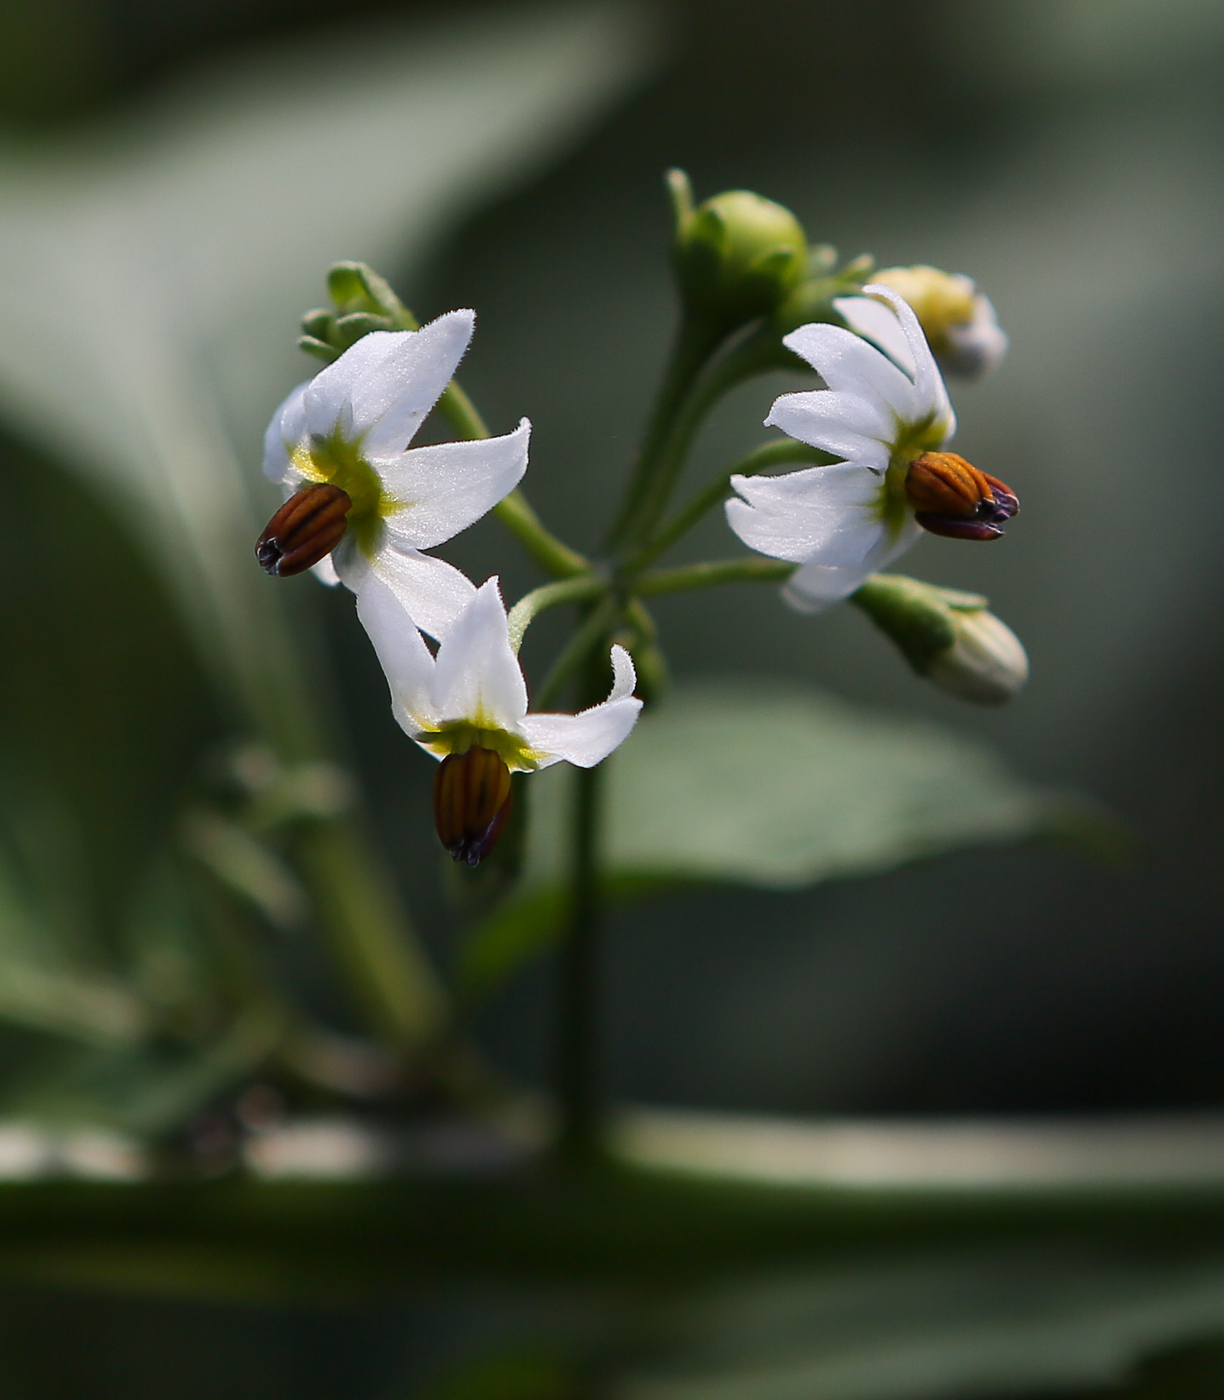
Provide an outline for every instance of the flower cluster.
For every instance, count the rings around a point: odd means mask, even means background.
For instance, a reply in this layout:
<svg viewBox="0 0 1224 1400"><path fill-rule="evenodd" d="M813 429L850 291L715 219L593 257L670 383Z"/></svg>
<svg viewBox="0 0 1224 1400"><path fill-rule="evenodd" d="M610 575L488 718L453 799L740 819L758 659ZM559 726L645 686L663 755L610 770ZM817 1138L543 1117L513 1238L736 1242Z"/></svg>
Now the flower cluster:
<svg viewBox="0 0 1224 1400"><path fill-rule="evenodd" d="M775 326L769 316L799 288L822 314L782 336L780 344L818 373L823 387L777 397L765 422L831 461L774 476L757 474L768 462L797 460L791 448L770 448L703 494L671 523L662 518L681 463L665 417L655 416L607 562L597 567L549 535L535 555L554 568L555 582L537 590L508 614L495 576L480 586L431 552L494 508L513 513L538 546L546 533L516 489L527 467L529 422L500 437L484 436L475 416L466 439L413 447L413 438L444 394L454 402L452 379L473 335L474 313L457 309L417 329L411 317L377 275L353 263L340 269L374 306L354 343L312 338L308 347L337 358L282 403L266 433L264 468L287 497L256 544L266 571L281 576L312 570L327 583L347 585L386 674L396 720L436 760L435 814L440 840L456 859L475 865L488 853L508 819L514 775L565 761L586 769L599 763L629 736L641 709L634 663L618 636L639 650L647 678L663 672L641 595L751 573L735 562L643 576L643 569L707 509L723 500L730 529L750 548L787 564L784 596L800 611L818 611L850 595L897 644L917 672L954 694L986 704L1010 699L1028 674L1022 646L980 598L877 573L927 532L962 540L997 540L1019 505L1012 490L947 448L957 425L938 364L970 376L995 367L1007 344L990 305L968 279L921 267L890 269L865 285L861 258L823 282L812 273L832 261L832 249L809 256L805 234L790 212L743 190L729 192L694 208L687 180L674 172L677 272L692 350L713 358L748 325ZM575 714L532 713L516 648L534 612L557 601L584 602L594 625L582 663L607 653L613 684L607 700ZM347 320L313 313L321 335Z"/></svg>
<svg viewBox="0 0 1224 1400"><path fill-rule="evenodd" d="M445 542L485 514L515 488L527 467L528 420L506 436L411 448L409 444L451 379L472 337L474 313L456 310L414 331L372 331L285 400L272 419L265 440L265 474L286 488L287 499L257 542L257 556L267 571L282 576L312 569L325 583L345 583L357 596L359 613L388 679L395 717L408 735L440 762L434 789L439 836L454 857L475 866L496 841L510 812L511 772L538 770L562 760L587 768L600 762L627 737L641 708L632 659L620 645L610 649L614 684L608 701L577 714L529 714L526 681L510 641L509 622L496 577L477 588L458 568L422 551ZM440 640L435 656L422 633Z"/></svg>

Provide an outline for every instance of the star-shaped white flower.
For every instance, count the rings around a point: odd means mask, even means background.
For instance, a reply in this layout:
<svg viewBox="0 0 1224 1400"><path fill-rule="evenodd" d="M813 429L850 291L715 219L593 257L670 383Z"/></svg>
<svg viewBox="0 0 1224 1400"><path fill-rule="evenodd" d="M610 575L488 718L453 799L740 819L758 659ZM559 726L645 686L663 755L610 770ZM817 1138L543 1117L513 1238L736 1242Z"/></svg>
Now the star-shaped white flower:
<svg viewBox="0 0 1224 1400"><path fill-rule="evenodd" d="M510 642L508 620L496 576L485 581L455 620L433 656L398 595L376 575L370 577L358 596L358 613L387 676L395 720L418 745L441 762L435 785L435 810L440 838L455 857L476 864L497 839L509 808L511 772L539 770L563 760L586 769L598 764L623 742L635 724L643 703L633 695L637 675L627 650L615 644L610 650L614 682L607 700L578 713L528 713L527 683Z"/></svg>
<svg viewBox="0 0 1224 1400"><path fill-rule="evenodd" d="M843 460L775 477L732 477L731 484L741 498L726 503L727 522L753 550L801 565L784 590L788 601L803 611L817 611L845 597L915 542L923 527L967 538L992 538L1001 533L997 523L1015 512L1016 500L1004 486L941 450L955 430L955 418L940 374L912 308L892 289L871 283L863 291L888 303L904 336L909 358L908 372L854 332L825 324L805 325L785 337L783 343L818 371L828 388L783 395L776 400L765 423ZM912 464L933 453L937 472L964 477L967 505L947 496L943 479L933 479L926 500L917 497L909 476Z"/></svg>
<svg viewBox="0 0 1224 1400"><path fill-rule="evenodd" d="M409 736L437 759L478 744L500 753L511 771L534 771L564 760L583 768L596 765L624 741L636 721L642 702L632 695L637 678L629 653L619 645L610 648L615 683L607 701L576 714L528 713L528 694L522 669L510 643L507 615L495 575L478 588L432 656L408 611L393 590L375 576L369 580L358 596L358 613L378 655L390 687L394 717Z"/></svg>
<svg viewBox="0 0 1224 1400"><path fill-rule="evenodd" d="M500 437L409 448L409 443L454 374L473 334L474 312L457 309L412 332L370 332L333 363L291 393L272 418L265 439L264 473L292 493L311 485L337 488L350 498L343 536L314 571L328 583L342 582L358 593L371 576L381 579L400 597L424 631L441 638L476 591L458 568L420 551L442 544L486 514L517 485L526 468L530 424L524 418L515 432ZM338 529L342 518L332 511Z"/></svg>

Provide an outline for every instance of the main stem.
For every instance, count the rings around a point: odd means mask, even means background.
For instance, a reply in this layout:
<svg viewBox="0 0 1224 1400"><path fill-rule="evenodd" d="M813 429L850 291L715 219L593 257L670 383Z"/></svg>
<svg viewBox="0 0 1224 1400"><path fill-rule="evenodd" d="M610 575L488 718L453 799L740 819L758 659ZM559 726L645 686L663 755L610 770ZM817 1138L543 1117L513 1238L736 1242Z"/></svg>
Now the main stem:
<svg viewBox="0 0 1224 1400"><path fill-rule="evenodd" d="M559 1114L557 1150L563 1160L586 1164L598 1158L603 1146L601 1127L601 1088L598 1072L598 985L601 906L598 873L598 845L602 767L576 770L569 921L561 949L559 973L560 996L557 1093Z"/></svg>

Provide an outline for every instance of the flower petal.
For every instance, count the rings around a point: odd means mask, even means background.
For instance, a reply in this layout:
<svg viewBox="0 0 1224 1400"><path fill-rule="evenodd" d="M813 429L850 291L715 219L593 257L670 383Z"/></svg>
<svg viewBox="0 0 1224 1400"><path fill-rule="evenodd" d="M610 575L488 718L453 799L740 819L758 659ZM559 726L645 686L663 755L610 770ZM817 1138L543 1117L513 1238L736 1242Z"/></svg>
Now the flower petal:
<svg viewBox="0 0 1224 1400"><path fill-rule="evenodd" d="M483 516L518 484L527 466L530 423L524 418L515 432L497 438L443 443L408 450L393 461L374 461L386 494L398 503L398 508L384 516L388 534L400 543L413 548L429 548L445 542Z"/></svg>
<svg viewBox="0 0 1224 1400"><path fill-rule="evenodd" d="M782 591L782 596L795 610L806 613L817 613L849 596L873 573L883 568L911 547L924 532L911 518L895 538L884 533L871 552L858 565L834 567L812 561L795 572Z"/></svg>
<svg viewBox="0 0 1224 1400"><path fill-rule="evenodd" d="M510 646L507 616L496 575L485 582L449 628L440 644L434 676L433 705L440 717L447 720L467 720L482 728L515 731L527 709L527 689L518 660Z"/></svg>
<svg viewBox="0 0 1224 1400"><path fill-rule="evenodd" d="M371 640L388 681L395 718L405 731L413 738L438 722L431 700L435 661L402 601L385 581L372 575L366 581L357 599L358 616Z"/></svg>
<svg viewBox="0 0 1224 1400"><path fill-rule="evenodd" d="M777 477L731 477L731 485L744 499L726 502L728 524L744 543L766 555L803 564L815 562L827 566L856 566L870 554L886 531L880 509L886 481L868 468L851 462L806 469Z"/></svg>
<svg viewBox="0 0 1224 1400"><path fill-rule="evenodd" d="M475 587L462 571L442 559L410 549L388 547L378 552L369 569L393 590L421 630L440 641L445 637L456 620L477 594Z"/></svg>
<svg viewBox="0 0 1224 1400"><path fill-rule="evenodd" d="M418 330L397 332L375 331L364 336L310 382L305 393L306 420L310 434L325 437L338 428L346 441L361 438L367 455L390 455L403 451L451 378L470 341L474 324L474 312L463 310L448 313Z"/></svg>
<svg viewBox="0 0 1224 1400"><path fill-rule="evenodd" d="M519 732L533 750L541 756L540 768L563 760L584 768L594 767L621 744L634 727L643 703L631 694L637 680L632 660L624 648L614 645L611 651L614 683L608 700L573 715L546 713L527 715L518 725Z"/></svg>
<svg viewBox="0 0 1224 1400"><path fill-rule="evenodd" d="M863 287L864 295L874 296L888 303L894 310L906 339L914 367L914 391L916 398L915 418L930 415L942 423L944 442L954 436L956 421L941 375L915 313L908 303L890 287L871 282Z"/></svg>
<svg viewBox="0 0 1224 1400"><path fill-rule="evenodd" d="M297 486L303 478L292 466L291 453L307 436L304 396L310 381L306 381L292 390L273 415L265 433L263 467L264 476L273 481Z"/></svg>
<svg viewBox="0 0 1224 1400"><path fill-rule="evenodd" d="M854 332L875 344L912 379L915 373L915 367L908 341L897 317L890 306L873 297L851 296L835 298L832 305Z"/></svg>
<svg viewBox="0 0 1224 1400"><path fill-rule="evenodd" d="M883 407L863 398L830 390L816 390L781 395L774 403L764 425L777 427L792 437L848 461L882 473L888 466L896 433L896 419Z"/></svg>
<svg viewBox="0 0 1224 1400"><path fill-rule="evenodd" d="M867 399L905 421L915 416L917 405L913 380L879 350L854 332L824 323L803 325L783 338L783 343L816 369L829 389Z"/></svg>

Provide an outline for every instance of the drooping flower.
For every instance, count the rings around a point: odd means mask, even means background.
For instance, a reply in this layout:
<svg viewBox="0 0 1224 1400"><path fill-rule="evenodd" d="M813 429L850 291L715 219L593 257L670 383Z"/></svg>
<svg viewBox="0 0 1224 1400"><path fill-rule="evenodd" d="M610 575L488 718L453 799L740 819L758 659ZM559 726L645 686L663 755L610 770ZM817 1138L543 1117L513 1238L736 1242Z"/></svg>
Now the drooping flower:
<svg viewBox="0 0 1224 1400"><path fill-rule="evenodd" d="M970 278L922 265L884 269L874 276L874 284L888 286L901 295L915 312L936 360L946 374L976 380L998 368L1006 352L1009 338L999 325L992 303ZM906 338L895 314L888 306L868 296L835 298L834 307L852 329L875 343L908 372L914 369Z"/></svg>
<svg viewBox="0 0 1224 1400"><path fill-rule="evenodd" d="M940 374L912 309L892 288L870 284L863 291L890 304L905 338L912 369L907 373L881 351L851 331L825 324L804 325L784 338L784 344L818 371L828 388L783 395L776 400L765 423L843 460L779 476L733 476L730 483L740 498L726 502L729 526L751 549L801 565L784 589L787 600L802 611L817 611L851 594L867 577L910 548L924 529L956 538L994 539L1019 506L1012 491L943 447L955 430L955 418Z"/></svg>
<svg viewBox="0 0 1224 1400"><path fill-rule="evenodd" d="M395 718L410 738L441 762L435 780L435 809L440 839L455 858L474 866L491 849L509 813L510 773L542 769L563 760L587 769L599 763L623 742L635 724L642 702L633 696L636 677L630 654L618 645L610 648L614 681L608 700L576 714L528 713L527 683L510 642L507 615L495 576L484 583L454 621L433 656L399 596L377 575L370 577L358 596L358 612L387 676Z"/></svg>
<svg viewBox="0 0 1224 1400"><path fill-rule="evenodd" d="M409 443L454 374L473 334L474 312L459 309L413 331L366 334L332 364L291 393L272 418L265 439L264 474L288 488L289 498L261 536L256 552L268 572L281 575L312 568L327 583L342 582L357 593L372 575L388 583L428 634L441 637L476 591L458 568L420 551L442 544L483 516L515 487L526 469L530 424L524 418L515 432L499 437L410 448Z"/></svg>

